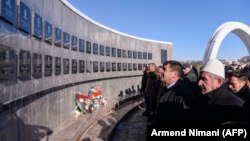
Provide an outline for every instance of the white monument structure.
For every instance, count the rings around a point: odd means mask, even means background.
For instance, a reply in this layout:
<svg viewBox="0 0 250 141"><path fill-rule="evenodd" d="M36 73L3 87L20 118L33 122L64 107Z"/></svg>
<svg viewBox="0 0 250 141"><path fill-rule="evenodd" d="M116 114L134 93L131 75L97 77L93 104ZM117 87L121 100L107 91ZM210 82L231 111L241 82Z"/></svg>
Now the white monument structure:
<svg viewBox="0 0 250 141"><path fill-rule="evenodd" d="M203 58L203 63L204 63L211 59L215 59L217 55L219 47L224 39L229 33L233 33L237 35L244 43L250 55L250 27L242 23L238 22L227 22L218 27L214 33L209 41L206 51Z"/></svg>

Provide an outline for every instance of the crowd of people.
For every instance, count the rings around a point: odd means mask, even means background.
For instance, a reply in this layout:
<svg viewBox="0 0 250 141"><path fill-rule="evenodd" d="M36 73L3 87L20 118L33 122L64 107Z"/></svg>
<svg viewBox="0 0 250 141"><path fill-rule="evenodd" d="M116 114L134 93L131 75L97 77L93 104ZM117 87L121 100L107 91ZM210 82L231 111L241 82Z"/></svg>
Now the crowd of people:
<svg viewBox="0 0 250 141"><path fill-rule="evenodd" d="M159 125L193 124L226 125L250 125L250 63L243 68L231 70L229 66L225 66L222 62L216 59L212 59L205 63L201 68L197 69L190 64L181 64L180 62L172 60L165 62L161 67L153 63L149 64L145 69L142 78L141 91L144 95L145 101L145 111L143 115L148 117L148 124Z"/></svg>

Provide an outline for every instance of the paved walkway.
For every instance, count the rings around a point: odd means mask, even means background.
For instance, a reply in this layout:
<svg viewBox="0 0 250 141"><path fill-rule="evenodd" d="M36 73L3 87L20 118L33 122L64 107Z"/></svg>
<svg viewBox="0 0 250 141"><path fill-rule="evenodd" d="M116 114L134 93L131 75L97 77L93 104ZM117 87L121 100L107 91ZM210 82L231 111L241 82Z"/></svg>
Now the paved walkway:
<svg viewBox="0 0 250 141"><path fill-rule="evenodd" d="M115 131L110 141L146 141L146 134L147 122L147 118L144 116L142 116L142 112L144 111L138 108L137 109L125 119L120 122L115 129Z"/></svg>

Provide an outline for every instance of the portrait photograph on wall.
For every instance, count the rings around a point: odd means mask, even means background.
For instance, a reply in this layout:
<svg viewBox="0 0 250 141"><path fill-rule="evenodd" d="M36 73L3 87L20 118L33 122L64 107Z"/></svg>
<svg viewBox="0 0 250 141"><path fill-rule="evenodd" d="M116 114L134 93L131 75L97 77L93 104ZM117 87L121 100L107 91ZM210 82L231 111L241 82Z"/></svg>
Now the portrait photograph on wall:
<svg viewBox="0 0 250 141"><path fill-rule="evenodd" d="M70 47L70 36L67 32L63 32L63 47L67 49L71 48Z"/></svg>
<svg viewBox="0 0 250 141"><path fill-rule="evenodd" d="M104 50L104 46L102 45L99 46L100 51L100 55L103 56L104 56L104 52L105 54Z"/></svg>
<svg viewBox="0 0 250 141"><path fill-rule="evenodd" d="M98 44L94 43L93 44L93 54L98 55Z"/></svg>
<svg viewBox="0 0 250 141"><path fill-rule="evenodd" d="M21 1L20 3L19 10L19 14L18 19L19 17L18 24L19 29L29 34L30 32L31 34L31 12L29 7Z"/></svg>
<svg viewBox="0 0 250 141"><path fill-rule="evenodd" d="M112 57L116 57L116 48L112 48Z"/></svg>
<svg viewBox="0 0 250 141"><path fill-rule="evenodd" d="M72 74L76 74L77 72L77 60L76 59L72 59L72 68L71 72Z"/></svg>
<svg viewBox="0 0 250 141"><path fill-rule="evenodd" d="M62 40L62 36L60 35L62 34L61 31L62 33L61 29L60 29L57 27L55 27L54 32L54 44L59 47L61 47Z"/></svg>
<svg viewBox="0 0 250 141"><path fill-rule="evenodd" d="M41 39L42 39L43 35L43 24L42 17L40 16L36 13L34 14L34 18L33 25L34 23L33 28L33 36L38 38Z"/></svg>
<svg viewBox="0 0 250 141"><path fill-rule="evenodd" d="M83 39L79 39L79 52L84 52L85 50L85 41Z"/></svg>
<svg viewBox="0 0 250 141"><path fill-rule="evenodd" d="M29 51L24 50L20 50L19 55L19 71L18 78L21 79L30 79L31 77L31 56Z"/></svg>
<svg viewBox="0 0 250 141"><path fill-rule="evenodd" d="M98 72L98 61L93 61L93 72Z"/></svg>
<svg viewBox="0 0 250 141"><path fill-rule="evenodd" d="M127 71L127 63L123 63L123 71Z"/></svg>
<svg viewBox="0 0 250 141"><path fill-rule="evenodd" d="M85 71L85 61L83 60L79 60L79 73L84 73Z"/></svg>
<svg viewBox="0 0 250 141"><path fill-rule="evenodd" d="M42 55L40 54L34 53L32 59L32 67L33 65L32 69L33 67L32 72L32 76L35 78L41 78L42 76Z"/></svg>
<svg viewBox="0 0 250 141"><path fill-rule="evenodd" d="M61 69L62 71L61 66L61 58L59 57L55 57L55 75L61 75Z"/></svg>
<svg viewBox="0 0 250 141"><path fill-rule="evenodd" d="M106 70L108 73L111 69L110 70L111 66L110 68L110 62L106 62Z"/></svg>
<svg viewBox="0 0 250 141"><path fill-rule="evenodd" d="M86 72L88 73L91 73L92 71L92 61L86 61L86 70L87 68Z"/></svg>
<svg viewBox="0 0 250 141"><path fill-rule="evenodd" d="M105 66L104 62L100 62L100 72L104 72L105 70Z"/></svg>
<svg viewBox="0 0 250 141"><path fill-rule="evenodd" d="M110 56L110 47L106 46L106 56Z"/></svg>
<svg viewBox="0 0 250 141"><path fill-rule="evenodd" d="M52 37L53 39L52 34L52 24L51 24L47 21L45 21L45 34L44 32L45 36L44 39L46 42L51 44L52 42Z"/></svg>
<svg viewBox="0 0 250 141"><path fill-rule="evenodd" d="M71 49L75 51L77 51L78 45L78 38L76 36L72 36L71 39Z"/></svg>
<svg viewBox="0 0 250 141"><path fill-rule="evenodd" d="M0 80L13 80L17 78L17 69L16 71L17 67L16 54L14 50L12 48L8 47L6 47L0 46Z"/></svg>
<svg viewBox="0 0 250 141"><path fill-rule="evenodd" d="M114 61L112 64L112 71L116 71L116 63Z"/></svg>
<svg viewBox="0 0 250 141"><path fill-rule="evenodd" d="M51 76L52 74L52 65L53 67L52 63L53 65L52 60L52 56L48 55L45 55L45 64L44 62L45 66L44 76Z"/></svg>
<svg viewBox="0 0 250 141"><path fill-rule="evenodd" d="M70 67L69 69L70 64L69 63L69 59L65 58L63 60L63 74L69 74L69 71Z"/></svg>
<svg viewBox="0 0 250 141"><path fill-rule="evenodd" d="M88 41L86 42L87 46L87 51L86 52L90 54L91 54L91 42Z"/></svg>

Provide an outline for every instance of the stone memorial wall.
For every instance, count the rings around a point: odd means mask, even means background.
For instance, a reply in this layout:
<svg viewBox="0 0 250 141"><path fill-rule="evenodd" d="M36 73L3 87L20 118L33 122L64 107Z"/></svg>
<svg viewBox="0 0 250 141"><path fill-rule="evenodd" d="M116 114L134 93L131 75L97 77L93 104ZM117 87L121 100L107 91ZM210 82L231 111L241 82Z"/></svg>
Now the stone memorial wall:
<svg viewBox="0 0 250 141"><path fill-rule="evenodd" d="M65 0L0 0L0 105L0 120L3 124L0 130L0 137L3 139L9 139L26 138L19 132L29 130L26 125L33 125L53 129L70 116L75 107L74 96L77 92L86 92L91 87L99 86L103 94L107 98L110 103L117 101L119 93L128 89L140 87L141 79L143 68L150 63L155 63L159 65L166 60L172 59L173 51L173 47L172 43L144 39L119 32L104 26L94 21L77 10ZM160 53L165 52L163 57Z"/></svg>

